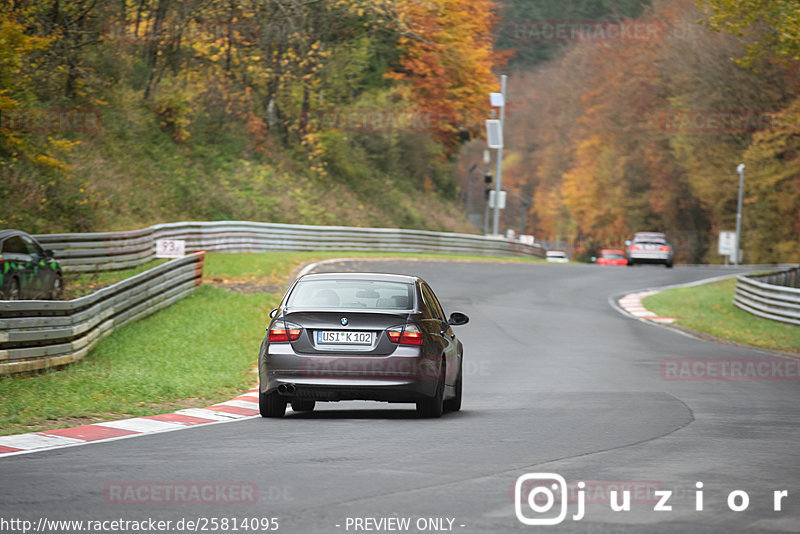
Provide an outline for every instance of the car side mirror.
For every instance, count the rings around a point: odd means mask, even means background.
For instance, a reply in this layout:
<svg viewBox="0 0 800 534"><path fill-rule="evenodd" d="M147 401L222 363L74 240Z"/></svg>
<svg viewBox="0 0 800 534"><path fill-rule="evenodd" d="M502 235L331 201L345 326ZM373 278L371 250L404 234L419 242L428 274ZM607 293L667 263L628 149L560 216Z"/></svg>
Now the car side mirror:
<svg viewBox="0 0 800 534"><path fill-rule="evenodd" d="M448 325L455 326L459 326L467 324L469 320L468 316L460 312L453 312L450 316L448 321Z"/></svg>
<svg viewBox="0 0 800 534"><path fill-rule="evenodd" d="M278 308L271 310L269 314L269 318L272 319L278 314L279 310Z"/></svg>

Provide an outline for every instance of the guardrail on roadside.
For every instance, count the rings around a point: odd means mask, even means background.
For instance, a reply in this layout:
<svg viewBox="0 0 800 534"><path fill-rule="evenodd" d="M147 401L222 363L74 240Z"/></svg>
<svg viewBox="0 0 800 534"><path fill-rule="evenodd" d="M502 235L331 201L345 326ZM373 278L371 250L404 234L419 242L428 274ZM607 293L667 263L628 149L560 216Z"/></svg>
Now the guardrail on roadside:
<svg viewBox="0 0 800 534"><path fill-rule="evenodd" d="M738 275L734 301L736 306L750 313L761 317L794 325L800 325L800 266L788 270L758 275Z"/></svg>
<svg viewBox="0 0 800 534"><path fill-rule="evenodd" d="M168 262L83 297L67 301L0 301L0 376L64 365L81 359L103 338L119 327L149 315L188 295L201 283L204 253L198 252Z"/></svg>
<svg viewBox="0 0 800 534"><path fill-rule="evenodd" d="M154 258L156 239L185 239L187 252L208 251L239 253L278 250L344 250L355 251L424 252L479 255L531 255L544 258L544 250L539 246L522 244L476 235L399 229L296 225L239 221L221 221L217 222L183 222L162 224L135 231L75 234L48 234L35 236L47 248L54 249L55 257L66 271L99 271L129 268L145 263Z"/></svg>

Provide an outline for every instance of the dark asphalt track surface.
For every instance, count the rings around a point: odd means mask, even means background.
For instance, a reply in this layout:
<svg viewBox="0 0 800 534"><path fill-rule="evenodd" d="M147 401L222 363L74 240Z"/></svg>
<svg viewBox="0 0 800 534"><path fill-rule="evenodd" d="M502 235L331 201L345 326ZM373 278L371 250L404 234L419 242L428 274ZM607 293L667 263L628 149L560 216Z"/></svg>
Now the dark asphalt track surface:
<svg viewBox="0 0 800 534"><path fill-rule="evenodd" d="M733 271L698 267L648 267L624 268L572 265L454 262L379 261L346 265L346 269L419 274L433 286L446 310L467 312L472 321L456 331L465 345L464 411L435 420L417 420L412 406L359 402L322 404L313 414L289 414L283 420L247 420L0 459L0 532L21 532L3 519L141 520L151 518L162 520L277 517L284 533L393 532L348 528L348 518L411 518L411 532L447 530L417 530L418 518L452 518L452 531L467 533L552 531L587 532L799 532L800 524L800 381L664 380L660 366L665 358L772 358L763 352L702 341L624 316L609 305L609 295L728 274ZM514 484L520 474L554 472L571 481L586 480L591 491L583 520L572 520L578 504L569 499L567 520L555 527L524 526L515 515ZM239 504L221 502L203 505L109 502L108 484L176 485L207 482L256 485L258 502ZM621 483L632 490L631 512L610 511L607 490ZM747 510L735 513L726 504L729 492L745 490L751 499ZM672 491L671 511L655 511L654 489ZM554 517L562 503L555 503L547 514L536 515L524 501L520 507L529 518ZM772 511L775 490L788 490L781 512ZM704 510L695 510L695 482L703 482ZM325 265L323 270L338 270L343 266Z"/></svg>

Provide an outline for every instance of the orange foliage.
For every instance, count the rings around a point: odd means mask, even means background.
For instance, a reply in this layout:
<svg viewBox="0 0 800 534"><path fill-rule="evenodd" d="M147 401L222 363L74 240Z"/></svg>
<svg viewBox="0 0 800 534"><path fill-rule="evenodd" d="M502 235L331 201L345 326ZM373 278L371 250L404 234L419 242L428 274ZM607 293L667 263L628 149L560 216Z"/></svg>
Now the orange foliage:
<svg viewBox="0 0 800 534"><path fill-rule="evenodd" d="M431 0L423 3L418 0L398 0L395 5L402 33L398 46L405 51L398 67L385 75L391 79L408 81L409 98L436 121L434 132L438 138L452 145L459 126L476 132L485 118L489 93L498 90L498 82L492 71L493 66L504 60L504 56L493 51L493 30L497 22L493 0Z"/></svg>

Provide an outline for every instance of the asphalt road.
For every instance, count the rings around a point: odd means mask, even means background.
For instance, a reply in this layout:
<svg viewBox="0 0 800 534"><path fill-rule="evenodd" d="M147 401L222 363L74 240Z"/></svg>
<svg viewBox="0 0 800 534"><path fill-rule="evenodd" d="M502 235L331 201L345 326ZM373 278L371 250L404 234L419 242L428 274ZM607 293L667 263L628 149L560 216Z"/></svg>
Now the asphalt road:
<svg viewBox="0 0 800 534"><path fill-rule="evenodd" d="M796 380L666 380L662 373L667 359L765 359L766 353L698 340L621 315L608 304L610 294L700 279L732 272L699 267L650 267L622 268L573 265L385 261L351 265L346 268L418 274L432 285L447 311L465 311L472 321L457 331L465 346L465 396L462 412L434 420L415 419L413 406L358 402L321 405L314 414L289 414L283 420L248 420L0 459L0 532L21 532L3 519L133 520L158 519L174 524L183 518L212 528L211 518L224 518L241 520L274 517L279 519L279 532L522 532L540 530L587 532L796 532L800 530L800 383ZM577 496L536 514L525 499L535 482L524 483L520 510L529 518L555 517L563 504L569 513L561 525L546 527L525 526L516 517L514 488L518 476L533 473L557 473L573 484L585 480L585 517L576 521ZM133 504L120 504L111 493L116 488L196 487L212 482L219 488L257 490L257 499L242 503L223 490L204 505L152 503L140 494ZM615 487L631 490L631 511L610 511L609 491ZM748 492L749 508L740 512L730 510L727 496L737 490ZM656 511L656 491L672 491L670 511ZM773 491L788 490L780 511L773 511ZM695 510L697 481L703 482L703 511ZM388 518L408 518L410 526L387 522Z"/></svg>

